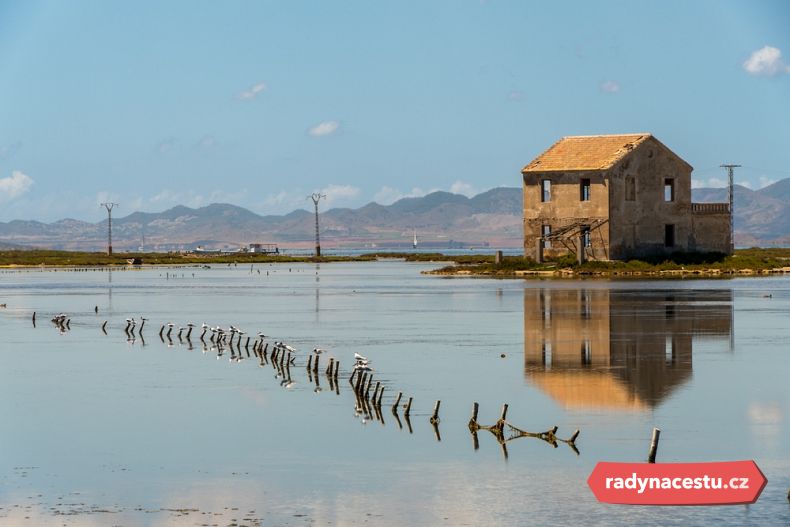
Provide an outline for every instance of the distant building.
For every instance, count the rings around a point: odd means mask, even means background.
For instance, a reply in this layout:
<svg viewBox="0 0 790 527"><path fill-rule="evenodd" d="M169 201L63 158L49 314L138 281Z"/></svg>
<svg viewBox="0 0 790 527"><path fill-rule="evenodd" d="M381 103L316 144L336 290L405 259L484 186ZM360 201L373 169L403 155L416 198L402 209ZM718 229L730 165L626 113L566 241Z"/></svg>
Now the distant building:
<svg viewBox="0 0 790 527"><path fill-rule="evenodd" d="M730 212L728 203L691 203L691 166L649 133L619 135L569 136L561 139L523 168L524 232L524 254L540 260L544 257L572 253L585 259L618 260L679 252L716 252L729 253L731 249Z"/></svg>

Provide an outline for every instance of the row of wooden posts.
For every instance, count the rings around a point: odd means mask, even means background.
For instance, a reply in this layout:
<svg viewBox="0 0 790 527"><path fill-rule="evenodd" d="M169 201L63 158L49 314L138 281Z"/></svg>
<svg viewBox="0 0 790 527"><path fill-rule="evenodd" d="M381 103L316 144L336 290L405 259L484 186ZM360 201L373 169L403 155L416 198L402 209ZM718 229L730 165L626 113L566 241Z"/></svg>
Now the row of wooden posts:
<svg viewBox="0 0 790 527"><path fill-rule="evenodd" d="M477 433L482 429L492 433L502 447L507 458L506 443L522 437L538 438L557 448L559 442L567 444L575 453L579 454L576 441L580 433L578 429L567 439L559 438L556 434L558 427L541 432L528 432L507 421L508 404L503 405L500 417L493 425L483 425L478 422L479 403L474 402L468 428L472 436L475 450L479 448ZM355 367L348 379L356 398L355 410L369 419L374 418L384 423L382 408L385 387L381 381L373 379L373 371ZM277 376L283 378L281 385L288 387L293 384L289 367L295 364L295 355L285 346L274 346L268 355L269 343L256 339L252 344L252 350L262 368L269 362L277 371ZM331 356L324 372L332 390L339 394L338 380L340 371L340 361ZM316 384L315 392L321 390L319 379L320 355L311 353L308 357L306 367L310 381ZM250 357L250 336L242 346L242 334L235 343L232 334L228 343L231 353L231 359L242 360L242 348L246 348L246 356ZM429 421L434 429L437 440L441 440L439 429L441 400L436 400ZM398 424L402 428L399 412L404 395L399 390L390 409ZM413 432L410 420L413 399L411 395L403 406L403 416L410 432ZM63 331L70 328L70 319L57 317L52 321ZM172 345L171 333L174 326L169 327L166 333L164 324L158 333L163 343L166 337ZM654 462L658 441L658 432L656 432L651 445L650 462ZM124 331L128 339L133 341L135 336L134 327L128 323ZM223 339L212 339L212 345L216 346L220 357L223 353ZM142 319L137 334L143 339L142 331L146 320ZM186 334L187 342L191 343L192 324ZM100 328L106 335L108 321L104 321ZM199 336L206 350L205 331ZM36 314L32 313L35 327ZM179 341L183 342L179 331Z"/></svg>

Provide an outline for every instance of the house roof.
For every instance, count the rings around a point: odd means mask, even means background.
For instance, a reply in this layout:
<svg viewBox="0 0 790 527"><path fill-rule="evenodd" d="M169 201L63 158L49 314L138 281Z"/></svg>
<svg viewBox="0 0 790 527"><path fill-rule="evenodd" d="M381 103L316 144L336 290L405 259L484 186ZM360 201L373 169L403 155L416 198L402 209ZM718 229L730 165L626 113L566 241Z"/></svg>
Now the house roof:
<svg viewBox="0 0 790 527"><path fill-rule="evenodd" d="M606 170L612 166L646 140L653 136L648 133L634 134L603 135L581 136L567 136L562 138L530 163L523 168L522 173L534 172Z"/></svg>

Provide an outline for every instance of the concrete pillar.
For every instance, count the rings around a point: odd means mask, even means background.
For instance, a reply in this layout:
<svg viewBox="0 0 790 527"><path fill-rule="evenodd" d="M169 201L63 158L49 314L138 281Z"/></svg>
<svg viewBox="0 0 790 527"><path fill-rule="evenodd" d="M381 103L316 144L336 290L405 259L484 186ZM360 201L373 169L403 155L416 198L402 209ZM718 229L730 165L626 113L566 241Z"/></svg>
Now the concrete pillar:
<svg viewBox="0 0 790 527"><path fill-rule="evenodd" d="M544 241L541 237L536 240L535 255L535 259L536 263L544 263L544 258L543 254L544 250Z"/></svg>
<svg viewBox="0 0 790 527"><path fill-rule="evenodd" d="M583 264L585 261L585 257L584 236L580 235L578 239L577 252L577 260L578 264Z"/></svg>
<svg viewBox="0 0 790 527"><path fill-rule="evenodd" d="M498 249L495 253L495 263L496 265L500 265L502 263L503 259L503 251L499 250Z"/></svg>

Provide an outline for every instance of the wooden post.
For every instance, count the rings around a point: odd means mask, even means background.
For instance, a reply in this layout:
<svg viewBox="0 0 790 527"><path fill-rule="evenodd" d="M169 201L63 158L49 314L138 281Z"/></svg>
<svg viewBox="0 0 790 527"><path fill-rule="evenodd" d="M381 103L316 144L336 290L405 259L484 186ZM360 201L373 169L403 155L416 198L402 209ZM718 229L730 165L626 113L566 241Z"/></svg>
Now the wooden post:
<svg viewBox="0 0 790 527"><path fill-rule="evenodd" d="M437 400L434 407L433 414L430 419L431 424L437 424L439 421L439 410L441 402L440 400Z"/></svg>
<svg viewBox="0 0 790 527"><path fill-rule="evenodd" d="M335 381L337 384L337 381L339 373L340 361L336 359L335 363L333 375Z"/></svg>
<svg viewBox="0 0 790 527"><path fill-rule="evenodd" d="M308 370L310 370L312 365L312 356L311 354L308 358L308 362L306 368Z"/></svg>
<svg viewBox="0 0 790 527"><path fill-rule="evenodd" d="M334 359L330 357L329 362L327 369L325 373L327 376L331 376L333 371L334 361Z"/></svg>
<svg viewBox="0 0 790 527"><path fill-rule="evenodd" d="M653 430L651 443L648 458L648 463L655 463L660 435L660 429L654 427Z"/></svg>
<svg viewBox="0 0 790 527"><path fill-rule="evenodd" d="M470 430L476 430L479 428L479 424L477 422L479 406L478 402L473 402L473 409L472 416L468 424Z"/></svg>
<svg viewBox="0 0 790 527"><path fill-rule="evenodd" d="M376 406L381 407L381 402L382 400L385 387L383 385L379 393L378 399L376 403Z"/></svg>
<svg viewBox="0 0 790 527"><path fill-rule="evenodd" d="M397 413L398 408L402 397L402 392L399 391L396 399L392 407L392 409L393 413Z"/></svg>
<svg viewBox="0 0 790 527"><path fill-rule="evenodd" d="M508 408L508 404L503 404L501 415L500 419L496 423L493 428L497 432L501 435L503 432L507 412Z"/></svg>
<svg viewBox="0 0 790 527"><path fill-rule="evenodd" d="M409 399L405 409L404 415L407 417L409 416L412 402L412 397L409 397Z"/></svg>
<svg viewBox="0 0 790 527"><path fill-rule="evenodd" d="M315 360L313 364L313 371L316 376L317 376L318 372L320 355L316 355L315 358Z"/></svg>
<svg viewBox="0 0 790 527"><path fill-rule="evenodd" d="M573 444L579 435L581 430L577 429L575 431L568 441L568 443Z"/></svg>
<svg viewBox="0 0 790 527"><path fill-rule="evenodd" d="M373 381L372 380L372 374L371 374L368 379L367 385L364 392L364 399L368 400L369 398L369 391Z"/></svg>

